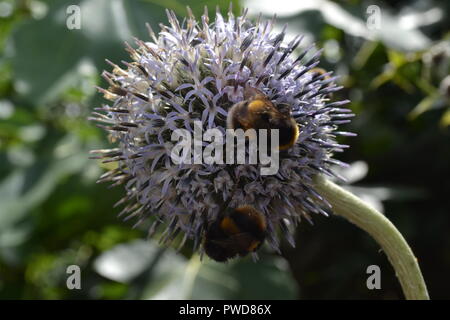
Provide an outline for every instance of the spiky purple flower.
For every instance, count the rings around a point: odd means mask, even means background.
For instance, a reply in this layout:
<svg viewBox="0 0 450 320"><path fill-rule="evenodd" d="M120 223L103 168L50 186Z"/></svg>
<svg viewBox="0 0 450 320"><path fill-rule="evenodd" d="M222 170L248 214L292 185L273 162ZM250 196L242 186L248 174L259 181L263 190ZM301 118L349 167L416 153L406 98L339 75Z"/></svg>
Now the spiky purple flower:
<svg viewBox="0 0 450 320"><path fill-rule="evenodd" d="M150 234L160 225L164 225L163 241L173 240L181 231L183 245L187 239L194 239L195 249L202 241L206 227L215 220L224 206L234 207L248 203L264 214L267 221L267 237L271 246L278 251L278 229L293 246L292 230L303 217L309 220L311 213L326 214L329 206L314 189L312 179L317 174L334 175L329 166L342 163L332 158L333 153L341 151L348 146L338 144L334 137L351 133L337 131L338 125L349 122L348 118L354 115L349 110L341 107L349 101L329 102L330 94L340 89L335 83L336 77L309 71L318 65L321 51L312 52L312 46L294 55L302 40L299 36L288 42L284 41L285 31L278 33L273 31L275 21L258 21L254 24L246 18L247 10L236 18L230 10L227 20L218 12L214 23L210 22L207 10L198 22L188 8L188 17L180 23L173 12L167 11L170 26L163 26L158 36L148 27L152 42L144 42L136 39L137 48L126 47L133 61L122 68L112 63L113 71L102 73L111 86L107 89L99 89L111 103L98 109L94 116L118 143L114 149L92 151L106 162L117 161L117 168L104 174L99 181L112 181L115 185L124 184L127 194L118 202L126 205L121 214L137 218L137 222L153 221ZM180 127L192 131L194 121L201 121L203 129L216 128L224 130L228 111L234 103L243 101L244 86L251 86L263 92L277 105L289 105L301 132L295 146L280 154L280 170L275 176L261 176L257 165L197 164L174 164L170 159L172 131Z"/></svg>

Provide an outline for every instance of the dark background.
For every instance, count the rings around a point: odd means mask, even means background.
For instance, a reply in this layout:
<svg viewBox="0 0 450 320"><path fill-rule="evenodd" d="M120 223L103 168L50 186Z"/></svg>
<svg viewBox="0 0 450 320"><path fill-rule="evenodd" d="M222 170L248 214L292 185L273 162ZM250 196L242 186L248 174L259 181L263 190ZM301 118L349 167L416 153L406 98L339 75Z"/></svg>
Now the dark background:
<svg viewBox="0 0 450 320"><path fill-rule="evenodd" d="M315 217L315 226L304 223L298 228L296 249L283 245L283 257L263 247L259 263L244 259L221 265L191 254L189 245L179 255L171 248L164 250L154 240L146 241L146 230L132 229L133 221L121 222L112 206L121 196L123 189L110 189L94 182L105 169L96 161L87 159L89 150L108 146L106 135L86 119L91 111L103 101L93 86L104 85L99 73L109 67L103 60L107 58L117 63L128 58L122 44L133 36L149 40L144 23L149 22L158 31L158 23L167 23L164 8L172 9L181 17L185 15L185 6L189 5L198 18L207 4L212 14L217 3L224 14L229 1L139 0L33 1L29 0L2 0L0 7L0 298L5 299L205 299L225 298L242 299L398 299L403 297L393 270L375 242L365 233L338 217ZM342 174L348 177L351 190L384 212L403 234L417 256L432 298L449 299L450 242L449 167L450 81L442 82L449 73L450 58L449 1L396 1L394 7L387 2L361 1L324 1L308 7L309 1L263 1L234 1L235 13L246 5L254 18L261 10L266 18L277 12L279 26L289 23L288 34L307 34L307 40L325 48L320 66L341 75L340 82L345 88L334 99L352 99L350 107L356 114L354 121L343 129L358 133L358 137L345 140L352 148L336 157L353 165ZM75 264L82 269L82 290L67 290L66 267ZM81 4L81 30L68 30L66 8L72 4ZM366 268L374 264L381 267L381 290L368 290ZM375 4L381 8L380 29L370 31L366 29L367 7Z"/></svg>

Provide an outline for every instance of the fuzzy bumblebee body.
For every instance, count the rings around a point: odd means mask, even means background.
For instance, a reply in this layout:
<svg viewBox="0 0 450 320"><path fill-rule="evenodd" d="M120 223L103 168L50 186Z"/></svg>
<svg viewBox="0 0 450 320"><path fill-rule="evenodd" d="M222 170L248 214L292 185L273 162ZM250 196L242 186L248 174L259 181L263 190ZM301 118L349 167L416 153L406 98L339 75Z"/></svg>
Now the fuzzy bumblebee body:
<svg viewBox="0 0 450 320"><path fill-rule="evenodd" d="M273 129L279 130L279 150L285 150L293 146L297 140L299 135L298 125L292 117L290 113L289 106L284 105L283 108L279 108L265 95L259 90L252 88L246 88L244 95L246 100L235 104L228 112L227 123L227 129L241 129L245 130L252 129L266 129L269 131Z"/></svg>
<svg viewBox="0 0 450 320"><path fill-rule="evenodd" d="M207 230L204 243L204 249L206 254L211 258L219 262L223 262L236 256L245 256L249 253L256 251L261 246L264 241L267 227L265 216L251 206L244 206L234 209L229 209L227 213L213 222Z"/></svg>

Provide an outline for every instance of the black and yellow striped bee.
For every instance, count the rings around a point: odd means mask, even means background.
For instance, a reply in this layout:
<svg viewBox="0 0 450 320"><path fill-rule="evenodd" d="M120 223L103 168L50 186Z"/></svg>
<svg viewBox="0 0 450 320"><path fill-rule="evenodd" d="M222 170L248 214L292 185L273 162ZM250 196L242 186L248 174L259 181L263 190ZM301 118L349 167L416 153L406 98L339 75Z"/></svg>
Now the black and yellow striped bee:
<svg viewBox="0 0 450 320"><path fill-rule="evenodd" d="M294 145L298 138L299 134L299 129L297 124L291 115L289 109L286 105L277 107L267 96L258 89L247 87L244 94L244 100L233 105L228 112L227 125L228 129L241 129L245 130L252 129L258 130L259 129L279 129L279 149L284 150L288 149Z"/></svg>
<svg viewBox="0 0 450 320"><path fill-rule="evenodd" d="M243 206L233 209L228 209L225 214L221 216L209 226L206 232L204 243L205 253L211 258L219 262L224 262L236 256L245 256L249 253L254 252L261 246L265 239L267 226L264 215L251 206Z"/></svg>

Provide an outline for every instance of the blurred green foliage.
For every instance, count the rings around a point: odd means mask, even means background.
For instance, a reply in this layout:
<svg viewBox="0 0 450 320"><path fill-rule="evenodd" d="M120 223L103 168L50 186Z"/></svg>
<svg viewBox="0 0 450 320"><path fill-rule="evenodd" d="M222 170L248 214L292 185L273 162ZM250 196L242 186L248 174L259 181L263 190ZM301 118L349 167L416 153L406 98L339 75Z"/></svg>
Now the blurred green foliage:
<svg viewBox="0 0 450 320"><path fill-rule="evenodd" d="M86 120L92 109L102 103L101 95L95 93L95 85L104 85L98 76L103 69L109 69L105 57L117 63L128 59L122 41L133 41L132 36L148 40L144 22L149 22L157 31L159 23L166 23L165 8L173 9L180 16L184 15L185 6L189 5L198 18L206 4L212 14L217 3L223 13L229 7L228 1L144 0L94 0L74 1L0 0L0 199L0 298L51 299L210 298L296 299L346 298L387 299L403 297L392 269L372 239L346 222L336 218L315 217L316 226L304 224L297 230L297 248L283 247L283 258L264 247L259 263L246 259L220 265L204 258L203 263L187 249L178 254L171 248L164 250L156 242L145 240L146 231L119 220L113 206L123 191L94 183L104 169L97 161L87 159L89 150L105 147L108 143L105 134ZM288 32L294 34L302 33L325 49L321 67L337 71L345 88L335 99L350 98L357 117L345 130L358 132L358 137L347 141L352 147L337 158L351 163L360 162L344 173L353 184L350 188L362 197L381 207L409 241L421 264L432 298L448 298L450 257L449 216L450 147L449 142L450 102L449 62L450 58L449 3L430 0L398 1L393 5L377 1L382 13L380 29L368 31L365 25L369 1L322 1L320 5L307 7L297 2L279 0L276 5L281 12L278 24L289 23ZM264 17L273 14L274 1L233 1L236 14L247 4L253 17L262 11ZM366 287L366 267L372 264L380 265L382 270L382 291L369 291ZM82 12L82 29L70 31L66 26L66 7L78 3ZM66 268L74 263L82 269L82 290L68 290Z"/></svg>

